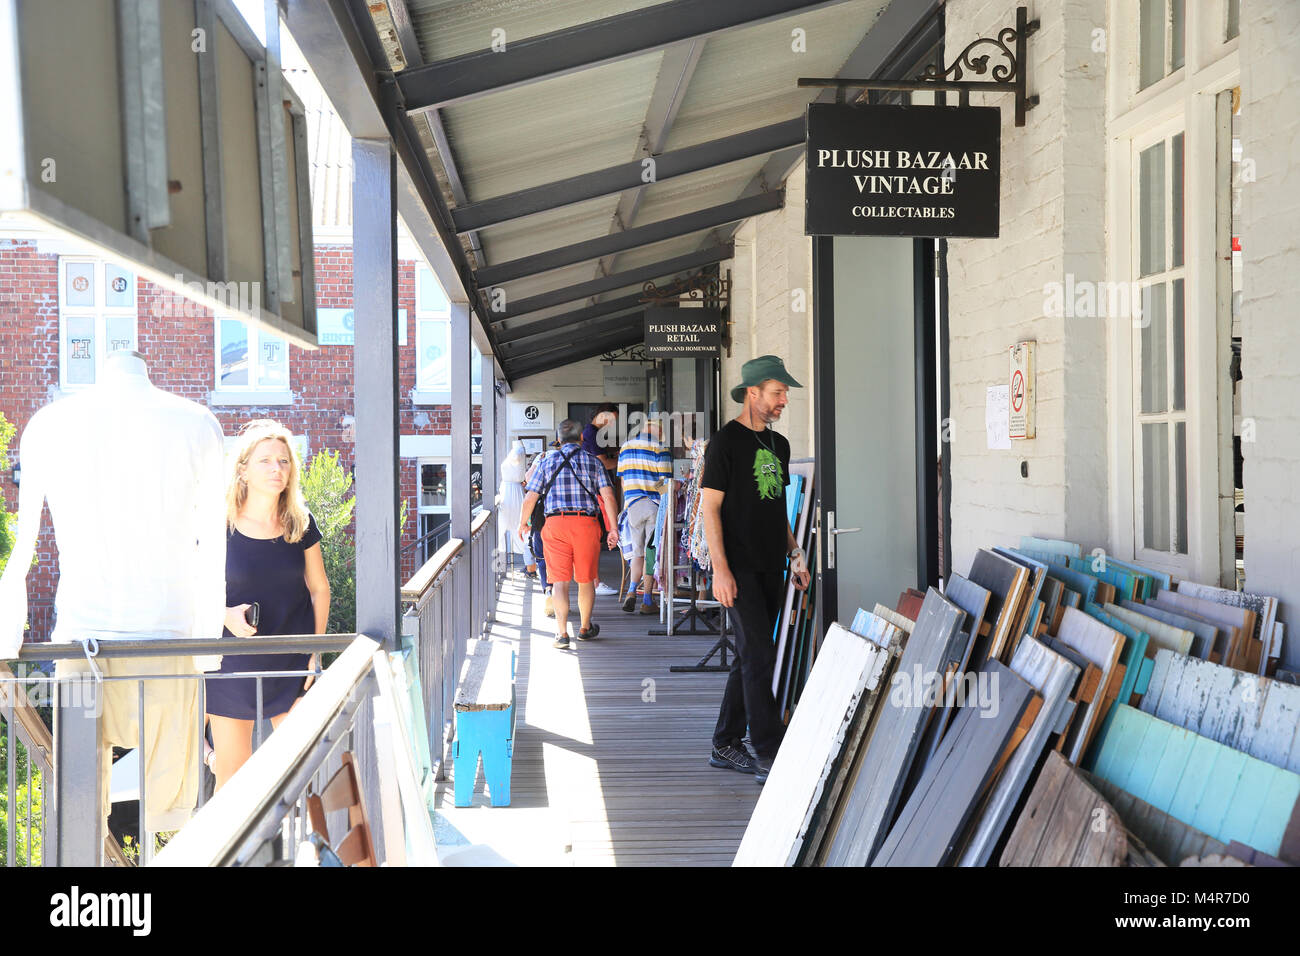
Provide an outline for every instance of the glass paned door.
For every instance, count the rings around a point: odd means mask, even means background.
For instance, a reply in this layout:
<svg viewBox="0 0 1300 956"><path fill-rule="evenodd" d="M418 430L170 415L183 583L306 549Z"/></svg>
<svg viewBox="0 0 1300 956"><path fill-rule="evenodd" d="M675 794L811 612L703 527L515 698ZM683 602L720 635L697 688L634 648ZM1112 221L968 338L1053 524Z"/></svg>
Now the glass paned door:
<svg viewBox="0 0 1300 956"><path fill-rule="evenodd" d="M1186 413L1185 296L1183 133L1176 133L1140 149L1136 158L1136 192L1134 207L1138 213L1134 226L1135 268L1141 289L1141 315L1135 329L1135 461L1136 535L1138 549L1181 555L1188 554Z"/></svg>

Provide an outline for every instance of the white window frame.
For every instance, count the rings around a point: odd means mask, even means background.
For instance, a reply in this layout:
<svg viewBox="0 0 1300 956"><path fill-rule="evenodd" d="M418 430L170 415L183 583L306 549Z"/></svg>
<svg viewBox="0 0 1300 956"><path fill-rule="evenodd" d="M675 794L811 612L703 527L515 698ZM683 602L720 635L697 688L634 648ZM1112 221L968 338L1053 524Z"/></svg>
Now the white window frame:
<svg viewBox="0 0 1300 956"><path fill-rule="evenodd" d="M1127 320L1112 320L1108 327L1108 402L1110 538L1114 552L1180 578L1213 583L1226 580L1221 548L1224 533L1219 506L1220 428L1218 383L1230 358L1220 341L1216 257L1216 94L1240 83L1239 38L1224 42L1227 0L1205 0L1186 3L1186 51L1184 67L1138 92L1138 7L1129 0L1109 0L1107 168L1107 254L1110 278L1132 284L1138 282L1137 158L1142 148L1180 132L1184 133L1184 321L1188 535L1186 556L1140 548L1141 494L1138 356L1139 331Z"/></svg>
<svg viewBox="0 0 1300 956"><path fill-rule="evenodd" d="M1160 284L1167 289L1164 314L1158 316L1142 314L1142 323L1166 322L1173 303L1172 290L1174 282L1182 279L1184 290L1184 409L1173 408L1172 335L1167 336L1165 410L1161 412L1142 412L1139 399L1142 382L1141 340L1143 331L1141 327L1132 327L1133 463L1133 489L1135 556L1139 561L1170 560L1177 561L1184 556L1174 551L1159 551L1146 547L1141 537L1145 522L1143 459L1140 452L1142 424L1166 424L1169 428L1168 449L1171 480L1168 489L1169 530L1172 546L1177 533L1177 520L1173 477L1177 466L1174 436L1178 424L1184 424L1190 446L1190 422L1187 408L1192 402L1187 385L1187 367L1189 360L1187 308L1187 193L1184 189L1184 261L1175 267L1172 260L1173 220L1172 186L1173 174L1171 140L1181 133L1184 137L1183 176L1187 182L1187 156L1186 131L1175 123L1164 124L1131 140L1132 207L1134 211L1131 223L1132 247L1131 273L1135 281L1134 296L1140 303L1144 301L1137 289ZM1165 175L1161 185L1164 195L1165 267L1146 276L1141 276L1139 163L1141 154L1155 145L1165 148ZM1191 553L1191 517L1190 484L1192 464L1189 450L1186 461L1188 488L1188 527L1187 556Z"/></svg>
<svg viewBox="0 0 1300 956"><path fill-rule="evenodd" d="M291 379L291 352L288 340L278 335L286 350L286 385L269 387L257 384L261 339L264 330L248 319L217 313L213 319L214 342L213 355L213 379L214 387L210 395L210 406L286 406L292 404ZM221 325L222 321L239 321L247 328L249 348L249 385L221 385Z"/></svg>
<svg viewBox="0 0 1300 956"><path fill-rule="evenodd" d="M452 403L451 389L433 389L422 387L420 381L421 356L424 350L424 323L431 320L440 323L446 330L446 340L450 346L450 333L451 313L450 304L444 309L422 309L419 294L421 272L426 273L436 284L438 280L426 264L417 261L415 268L415 358L414 366L415 384L411 394L412 405L448 405ZM475 346L471 342L471 382L481 363ZM481 384L471 384L471 404L477 404L481 394Z"/></svg>
<svg viewBox="0 0 1300 956"><path fill-rule="evenodd" d="M108 354L107 318L132 318L134 348L139 350L138 276L132 268L114 263L110 263L130 275L132 302L130 306L111 307L106 304L105 281L108 261L89 256L70 255L58 257L59 385L61 391L72 393L91 386L94 383L69 383L67 363L69 355L67 324L69 318L92 317L95 325L95 382L99 381L104 362ZM92 288L94 292L94 304L90 306L70 306L66 304L67 265L71 263L82 263L93 265Z"/></svg>
<svg viewBox="0 0 1300 956"><path fill-rule="evenodd" d="M415 486L416 512L416 540L423 536L422 519L423 515L443 515L450 519L451 513L452 487L455 479L450 458L433 456L415 458L416 476ZM445 467L447 476L447 504L440 506L425 506L422 502L422 468L426 465L441 465Z"/></svg>

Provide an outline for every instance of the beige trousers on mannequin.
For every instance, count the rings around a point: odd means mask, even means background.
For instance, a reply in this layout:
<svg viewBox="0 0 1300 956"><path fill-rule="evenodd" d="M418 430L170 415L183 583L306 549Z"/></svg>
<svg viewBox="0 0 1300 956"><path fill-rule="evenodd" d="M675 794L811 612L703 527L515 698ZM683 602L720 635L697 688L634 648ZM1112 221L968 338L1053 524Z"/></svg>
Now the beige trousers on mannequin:
<svg viewBox="0 0 1300 956"><path fill-rule="evenodd" d="M141 757L145 770L145 826L151 832L179 830L190 818L197 801L200 736L198 679L144 679L144 751ZM99 685L102 697L100 804L105 821L111 811L110 788L113 746L131 749L140 748L139 683L134 680L105 680ZM96 659L95 664L105 678L129 678L143 675L198 674L193 656L181 655L175 657ZM58 661L55 674L60 680L77 675L90 675L86 659Z"/></svg>

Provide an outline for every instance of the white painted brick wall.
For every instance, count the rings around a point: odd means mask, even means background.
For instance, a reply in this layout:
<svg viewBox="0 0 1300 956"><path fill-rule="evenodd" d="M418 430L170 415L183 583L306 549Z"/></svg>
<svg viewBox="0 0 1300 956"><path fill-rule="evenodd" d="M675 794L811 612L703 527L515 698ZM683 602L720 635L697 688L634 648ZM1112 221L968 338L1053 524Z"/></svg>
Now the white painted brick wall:
<svg viewBox="0 0 1300 956"><path fill-rule="evenodd" d="M1042 27L1028 43L1029 92L1040 95L1040 104L1017 130L1011 94L972 95L973 105L998 105L1002 111L1001 236L996 239L956 239L949 242L951 446L952 568L964 574L979 547L1016 543L1023 534L1066 537L1090 544L1106 540L1106 332L1103 321L1044 317L1043 286L1070 273L1095 280L1104 279L1104 59L1090 50L1092 29L1105 24L1104 0L1067 0L1031 8ZM987 449L984 425L987 386L1007 383L1009 348L1019 340L1036 340L1037 438L1013 443L1011 451ZM954 53L979 36L991 36L1014 21L1016 3L1011 0L949 0L946 6L946 48ZM1020 462L1028 463L1028 478L1020 477Z"/></svg>
<svg viewBox="0 0 1300 956"><path fill-rule="evenodd" d="M1300 84L1300 4L1282 0L1244 0L1241 27L1243 158L1255 160L1257 180L1244 186L1240 232L1243 252L1242 351L1242 415L1255 420L1257 441L1243 443L1245 504L1245 568L1247 589L1277 596L1291 632L1300 627L1300 483L1296 478L1300 465L1300 338L1296 330L1300 283L1300 111L1295 103ZM1289 669L1300 668L1300 634L1289 634L1283 656Z"/></svg>
<svg viewBox="0 0 1300 956"><path fill-rule="evenodd" d="M723 385L722 420L733 418L741 409L726 393L741 380L741 367L748 359L765 354L780 355L791 375L805 387L791 390L791 400L777 429L789 439L793 457L813 455L812 348L812 296L811 239L804 235L804 170L801 162L786 181L785 206L780 210L749 220L736 235L736 257L728 263L733 279L732 301L733 343L730 356L722 355L721 370ZM793 289L804 289L804 312L793 312Z"/></svg>

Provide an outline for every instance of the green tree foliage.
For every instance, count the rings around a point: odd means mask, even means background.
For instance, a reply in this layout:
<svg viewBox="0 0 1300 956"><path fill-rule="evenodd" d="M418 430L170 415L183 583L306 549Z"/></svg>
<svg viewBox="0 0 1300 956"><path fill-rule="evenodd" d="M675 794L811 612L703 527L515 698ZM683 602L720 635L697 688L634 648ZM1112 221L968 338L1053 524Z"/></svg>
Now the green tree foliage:
<svg viewBox="0 0 1300 956"><path fill-rule="evenodd" d="M14 535L11 525L14 519L8 511L2 490L0 493L0 573L3 571L13 547ZM0 472L8 471L10 464L8 449L15 433L15 426L0 412Z"/></svg>
<svg viewBox="0 0 1300 956"><path fill-rule="evenodd" d="M356 598L355 593L355 545L351 530L353 512L356 502L351 490L352 478L340 464L338 451L322 450L313 457L304 471L301 482L304 496L322 535L321 548L331 592L328 631L332 633L351 633L355 631Z"/></svg>
<svg viewBox="0 0 1300 956"><path fill-rule="evenodd" d="M6 726L0 738L0 867L7 861L8 822L11 806L16 816L15 825L15 863L20 866L40 866L43 843L41 828L43 792L43 780L38 768L33 766L30 793L30 812L28 807L29 791L27 780L29 757L21 743L17 743L17 756L15 768L16 796L11 802L7 793L7 775L11 736ZM27 842L27 829L30 821L31 829L31 848Z"/></svg>

